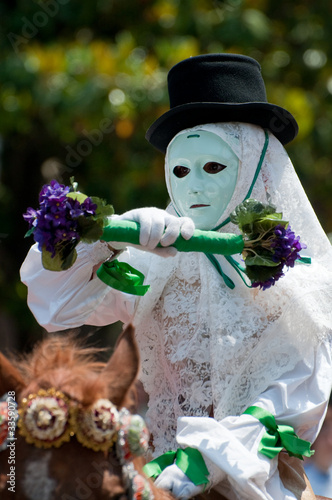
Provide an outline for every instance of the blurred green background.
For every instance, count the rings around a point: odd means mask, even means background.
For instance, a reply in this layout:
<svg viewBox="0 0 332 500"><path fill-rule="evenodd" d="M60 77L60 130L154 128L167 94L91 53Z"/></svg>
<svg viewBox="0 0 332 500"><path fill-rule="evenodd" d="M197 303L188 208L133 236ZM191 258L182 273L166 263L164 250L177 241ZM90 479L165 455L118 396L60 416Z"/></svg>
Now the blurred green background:
<svg viewBox="0 0 332 500"><path fill-rule="evenodd" d="M184 58L202 53L235 52L252 56L260 62L270 102L282 105L295 115L300 127L299 137L286 148L326 233L332 232L332 3L288 0L113 0L2 0L0 6L1 31L0 98L0 173L0 260L0 348L27 350L44 334L26 306L26 289L19 279L19 268L32 242L24 237L27 227L21 216L28 206L37 207L40 187L53 178L67 184L73 174L83 192L103 197L113 204L118 213L134 207L152 205L164 208L167 200L163 171L163 157L146 142L144 135L150 124L168 108L166 77L171 66ZM117 325L92 332L92 341L99 339L107 344L119 329Z"/></svg>

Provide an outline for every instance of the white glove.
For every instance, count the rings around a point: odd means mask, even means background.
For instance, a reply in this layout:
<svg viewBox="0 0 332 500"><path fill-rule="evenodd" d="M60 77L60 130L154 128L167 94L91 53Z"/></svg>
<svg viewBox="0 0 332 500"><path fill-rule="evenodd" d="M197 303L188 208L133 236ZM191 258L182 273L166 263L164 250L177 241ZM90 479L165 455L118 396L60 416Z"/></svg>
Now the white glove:
<svg viewBox="0 0 332 500"><path fill-rule="evenodd" d="M160 475L159 475L154 484L158 487L171 492L175 498L185 500L183 499L188 499L203 492L205 485L200 485L196 486L182 471L176 464L172 464L164 469Z"/></svg>
<svg viewBox="0 0 332 500"><path fill-rule="evenodd" d="M140 238L139 236L140 247L136 245L129 245L139 248L144 247L145 250L155 253L164 257L174 256L177 252L175 248L171 246L180 235L187 240L191 238L194 232L195 228L194 222L188 217L178 217L170 214L163 210L156 208L150 207L130 210L121 215L111 216L119 220L128 220L136 222L140 224ZM115 242L110 242L111 246L116 249L124 248L127 244ZM156 248L159 243L165 248Z"/></svg>

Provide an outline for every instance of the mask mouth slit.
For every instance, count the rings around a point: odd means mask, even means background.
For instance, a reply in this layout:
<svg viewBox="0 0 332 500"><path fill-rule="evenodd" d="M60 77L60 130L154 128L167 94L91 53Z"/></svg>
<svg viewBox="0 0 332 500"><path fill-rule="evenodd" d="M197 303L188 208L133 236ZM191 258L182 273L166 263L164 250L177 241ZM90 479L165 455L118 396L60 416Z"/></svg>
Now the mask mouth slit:
<svg viewBox="0 0 332 500"><path fill-rule="evenodd" d="M194 205L190 206L190 209L195 208L205 207L209 207L211 205L207 204L192 204Z"/></svg>
<svg viewBox="0 0 332 500"><path fill-rule="evenodd" d="M195 137L199 138L201 136L198 134L191 134L193 135L188 135L187 138L191 138Z"/></svg>

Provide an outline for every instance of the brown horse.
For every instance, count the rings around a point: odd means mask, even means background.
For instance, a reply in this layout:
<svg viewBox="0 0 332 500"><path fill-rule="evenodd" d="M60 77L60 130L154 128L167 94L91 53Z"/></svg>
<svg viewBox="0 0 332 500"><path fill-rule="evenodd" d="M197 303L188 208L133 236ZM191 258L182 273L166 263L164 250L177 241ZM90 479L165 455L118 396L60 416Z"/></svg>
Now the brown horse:
<svg viewBox="0 0 332 500"><path fill-rule="evenodd" d="M128 327L120 336L113 354L106 364L95 360L98 349L82 347L68 335L53 335L43 340L27 358L12 362L0 353L0 397L7 392L11 401L16 400L21 413L30 404L30 410L23 419L20 412L21 429L15 431L15 440L9 441L10 445L0 452L0 497L4 500L15 498L22 500L96 500L142 498L140 490L134 494L138 484L154 495L155 500L170 500L172 496L143 479L141 469L144 463L141 457L135 457L126 470L123 466L124 455L119 456L119 445L110 446L95 450L93 446L85 447L96 437L93 433L89 435L89 423L96 415L96 403L102 401L102 406L111 407L110 401L116 406L114 415L123 407L132 409L134 402L134 392L133 387L139 367L139 358L132 327ZM49 397L48 401L55 401L57 406L50 414L44 409L37 414L38 422L37 437L29 435L27 429L30 425L27 419L32 412L32 404L38 405L44 402L43 395ZM63 442L50 433L50 426L58 419L58 426L65 420L60 418L70 407L73 415L84 415L76 420L76 428L70 429L70 425L64 426L66 437ZM132 477L138 474L138 481L133 484ZM125 471L128 478L122 477Z"/></svg>

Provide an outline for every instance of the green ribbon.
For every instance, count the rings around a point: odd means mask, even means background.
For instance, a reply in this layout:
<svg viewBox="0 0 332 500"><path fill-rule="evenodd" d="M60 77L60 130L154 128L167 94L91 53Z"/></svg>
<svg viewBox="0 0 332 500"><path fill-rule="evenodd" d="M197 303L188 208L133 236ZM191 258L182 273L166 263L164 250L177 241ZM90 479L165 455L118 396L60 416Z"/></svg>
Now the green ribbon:
<svg viewBox="0 0 332 500"><path fill-rule="evenodd" d="M258 449L259 452L272 459L281 451L285 449L289 456L293 456L303 460L303 456L309 457L313 455L314 451L310 449L310 442L300 439L296 434L292 426L277 424L273 415L264 409L256 406L251 406L243 413L251 415L256 418L265 426L267 430L262 439Z"/></svg>
<svg viewBox="0 0 332 500"><path fill-rule="evenodd" d="M260 157L255 173L248 191L243 201L247 200L250 197L256 182L259 174L261 170L266 153L269 143L269 138L268 133L266 129L264 129L265 136L265 140L261 153ZM230 217L227 217L224 221L213 229L213 231L216 231L220 229L230 222Z"/></svg>
<svg viewBox="0 0 332 500"><path fill-rule="evenodd" d="M251 195L252 191L254 187L262 166L265 157L269 142L269 138L268 133L266 129L264 129L265 136L265 140L264 145L262 149L260 157L255 173L248 191L243 201L247 200ZM220 264L217 260L212 253L216 253L209 250L208 252L204 252L207 257L214 266L223 279L227 287L231 289L235 289L235 284L223 271ZM239 267L234 259L228 259L227 255L229 256L233 254L223 254L228 261L240 276L243 281L247 287L251 288L251 286L247 285L246 281L241 273L242 269ZM230 216L228 216L223 222L213 229L214 232L220 229L230 222ZM237 252L233 252L234 255ZM246 274L244 270L243 274Z"/></svg>
<svg viewBox="0 0 332 500"><path fill-rule="evenodd" d="M209 472L202 456L199 450L188 447L184 449L179 449L176 451L169 451L146 464L143 468L143 472L149 477L156 479L165 468L175 463L196 486L203 484L207 485L209 481L206 476L208 476Z"/></svg>
<svg viewBox="0 0 332 500"><path fill-rule="evenodd" d="M299 257L301 258L297 261L300 263L305 264L311 264L311 259L310 257L302 256L304 257Z"/></svg>
<svg viewBox="0 0 332 500"><path fill-rule="evenodd" d="M225 283L228 288L233 289L235 288L235 285L231 278L225 274L219 262L213 254L207 253L206 252L206 256L216 269L220 275L223 279Z"/></svg>
<svg viewBox="0 0 332 500"><path fill-rule="evenodd" d="M144 279L144 275L140 272L125 262L119 262L117 259L110 262L104 262L97 271L97 275L99 279L109 286L123 292L134 295L143 296L149 290L149 285L143 285Z"/></svg>

